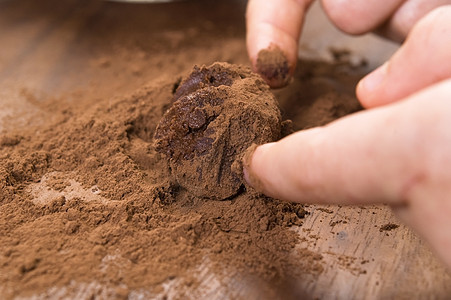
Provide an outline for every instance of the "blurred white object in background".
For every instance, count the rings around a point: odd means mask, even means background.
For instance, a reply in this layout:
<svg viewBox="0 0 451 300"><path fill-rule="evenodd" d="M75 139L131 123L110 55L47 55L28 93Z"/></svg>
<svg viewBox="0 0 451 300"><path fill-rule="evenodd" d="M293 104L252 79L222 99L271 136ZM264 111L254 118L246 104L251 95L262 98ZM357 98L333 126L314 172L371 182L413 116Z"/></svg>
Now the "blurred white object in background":
<svg viewBox="0 0 451 300"><path fill-rule="evenodd" d="M300 42L299 52L299 56L305 58L320 58L328 60L333 60L333 51L330 49L339 50L349 50L351 63L359 64L363 60L365 60L369 69L373 69L382 64L399 48L399 44L390 41L370 33L362 36L351 36L344 33L339 30L332 24L323 11L319 2L315 2L310 9L305 20Z"/></svg>

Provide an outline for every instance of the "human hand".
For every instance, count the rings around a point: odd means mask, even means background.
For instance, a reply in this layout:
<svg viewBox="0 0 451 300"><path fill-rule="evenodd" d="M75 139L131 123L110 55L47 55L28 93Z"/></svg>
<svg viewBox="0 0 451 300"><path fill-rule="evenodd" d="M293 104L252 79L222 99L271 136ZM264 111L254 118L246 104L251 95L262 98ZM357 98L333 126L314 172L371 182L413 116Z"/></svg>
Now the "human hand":
<svg viewBox="0 0 451 300"><path fill-rule="evenodd" d="M451 6L445 6L433 11L415 25L404 44L385 66L362 80L357 89L358 97L364 106L377 108L360 112L338 120L326 126L295 133L278 142L259 146L246 164L245 174L249 183L266 194L281 199L298 202L357 204L387 203L392 206L399 217L427 240L446 263L451 266L451 169L451 69Z"/></svg>
<svg viewBox="0 0 451 300"><path fill-rule="evenodd" d="M257 66L257 60L261 50L277 47L285 54L288 65L289 73L293 73L297 62L298 44L305 13L313 0L249 0L246 17L247 31L247 49L254 70L260 73L271 87L280 87L290 82L287 78L275 76L272 78ZM322 5L326 13L334 24L340 29L347 33L358 34L374 31L396 41L403 41L415 23L422 17L435 8L447 4L451 4L451 0L394 0L381 2L377 0L321 0Z"/></svg>

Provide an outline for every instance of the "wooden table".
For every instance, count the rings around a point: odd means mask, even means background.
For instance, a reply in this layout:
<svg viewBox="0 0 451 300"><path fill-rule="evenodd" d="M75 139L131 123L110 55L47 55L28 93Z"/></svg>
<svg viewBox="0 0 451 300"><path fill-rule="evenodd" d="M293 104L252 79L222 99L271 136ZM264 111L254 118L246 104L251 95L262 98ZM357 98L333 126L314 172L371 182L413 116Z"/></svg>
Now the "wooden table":
<svg viewBox="0 0 451 300"><path fill-rule="evenodd" d="M196 31L196 26L201 26L207 36L213 27L221 27L226 33L213 42L216 50L212 51L212 43L207 41L202 45L205 49L196 57L189 57L187 64L167 65L175 73L188 69L194 64L233 59L235 63L247 63L244 41L244 3L240 1L199 2L137 6L90 0L56 1L0 1L0 131L15 127L37 125L44 117L51 117L52 110L42 106L41 99L64 96L65 101L94 101L102 97L110 97L132 91L156 77L148 69L157 62L151 55L154 50L152 40L160 38L159 32L171 33L176 40L183 32ZM298 230L308 233L308 238L298 247L305 247L322 254L324 271L317 279L297 282L291 286L294 298L347 299L451 299L451 278L427 247L416 235L403 225L391 231L380 230L382 225L390 223L400 224L387 207L325 207L312 205L308 208L312 214ZM186 5L186 15L195 16L182 27L174 26L167 17L173 5ZM223 298L230 297L229 286L220 286L205 272L205 285L215 286L209 296ZM245 298L266 298L257 291L249 292L248 288L242 287L234 291L234 297ZM115 52L118 59L109 68L98 68L103 64L109 64L101 58ZM221 10L220 18L213 20L202 14L211 9ZM117 55L117 43L128 46L130 51ZM122 38L113 41L107 37L114 31ZM230 45L227 52L220 50L225 41ZM86 93L86 87L96 86L96 92ZM124 79L130 76L135 76L134 82ZM185 15L175 15L174 18L184 19ZM182 49L173 56L183 54Z"/></svg>

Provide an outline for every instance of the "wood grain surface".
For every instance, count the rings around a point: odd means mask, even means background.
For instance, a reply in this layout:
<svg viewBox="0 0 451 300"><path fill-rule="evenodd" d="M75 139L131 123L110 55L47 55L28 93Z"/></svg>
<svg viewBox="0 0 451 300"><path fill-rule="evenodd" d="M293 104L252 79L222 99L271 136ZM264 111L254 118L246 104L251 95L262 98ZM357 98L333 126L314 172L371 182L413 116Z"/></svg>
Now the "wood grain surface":
<svg viewBox="0 0 451 300"><path fill-rule="evenodd" d="M63 101L95 101L100 98L111 97L129 92L156 78L149 68L157 62L153 52L163 50L154 48L153 40L162 38L161 31L175 40L180 39L191 31L205 30L206 40L200 46L199 56L187 57L184 64L168 64L168 69L175 73L187 70L195 63L207 63L224 60L247 64L244 40L244 1L190 1L166 4L136 5L97 1L28 1L0 1L0 132L10 128L37 125L45 118L52 118L52 109L44 105L43 99L59 98ZM203 298L224 298L259 299L286 298L311 299L451 299L451 277L429 249L416 235L397 220L387 206L359 207L330 207L311 205L307 208L310 213L303 226L297 228L306 238L297 247L302 250L306 248L322 255L320 263L323 272L318 276L305 276L287 284L284 293L277 287L260 288L231 275L230 284L219 283L208 270L208 261L200 267L204 289ZM224 36L209 36L212 27L221 27L225 32ZM204 13L210 9L224 11L212 20ZM171 15L174 5L184 6L185 14ZM172 18L186 19L184 26L175 27L171 22ZM382 226L391 223L401 226L389 231L381 230ZM177 298L176 287L168 287L168 296ZM121 38L113 41L108 38L112 31ZM183 48L173 52L174 57L184 55ZM102 59L113 54L116 59L113 63ZM221 51L225 43L229 45L227 51ZM121 50L125 44L131 51ZM80 291L76 296L87 295ZM311 22L315 22L316 17L310 17Z"/></svg>

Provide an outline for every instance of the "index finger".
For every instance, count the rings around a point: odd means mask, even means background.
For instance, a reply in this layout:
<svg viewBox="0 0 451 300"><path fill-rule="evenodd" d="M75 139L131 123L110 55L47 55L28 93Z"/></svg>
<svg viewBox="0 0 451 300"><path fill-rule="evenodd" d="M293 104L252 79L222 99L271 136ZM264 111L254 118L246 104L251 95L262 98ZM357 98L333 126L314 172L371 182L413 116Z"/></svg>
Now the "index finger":
<svg viewBox="0 0 451 300"><path fill-rule="evenodd" d="M381 107L356 113L335 121L324 127L319 127L295 133L277 142L258 146L254 153L245 158L245 178L253 187L269 196L280 199L296 202L311 202L327 204L364 204L385 203L394 205L402 204L412 198L411 193L417 185L451 178L444 167L450 159L451 135L447 130L451 113L451 106L449 99L451 88L451 79L432 86L398 102Z"/></svg>

